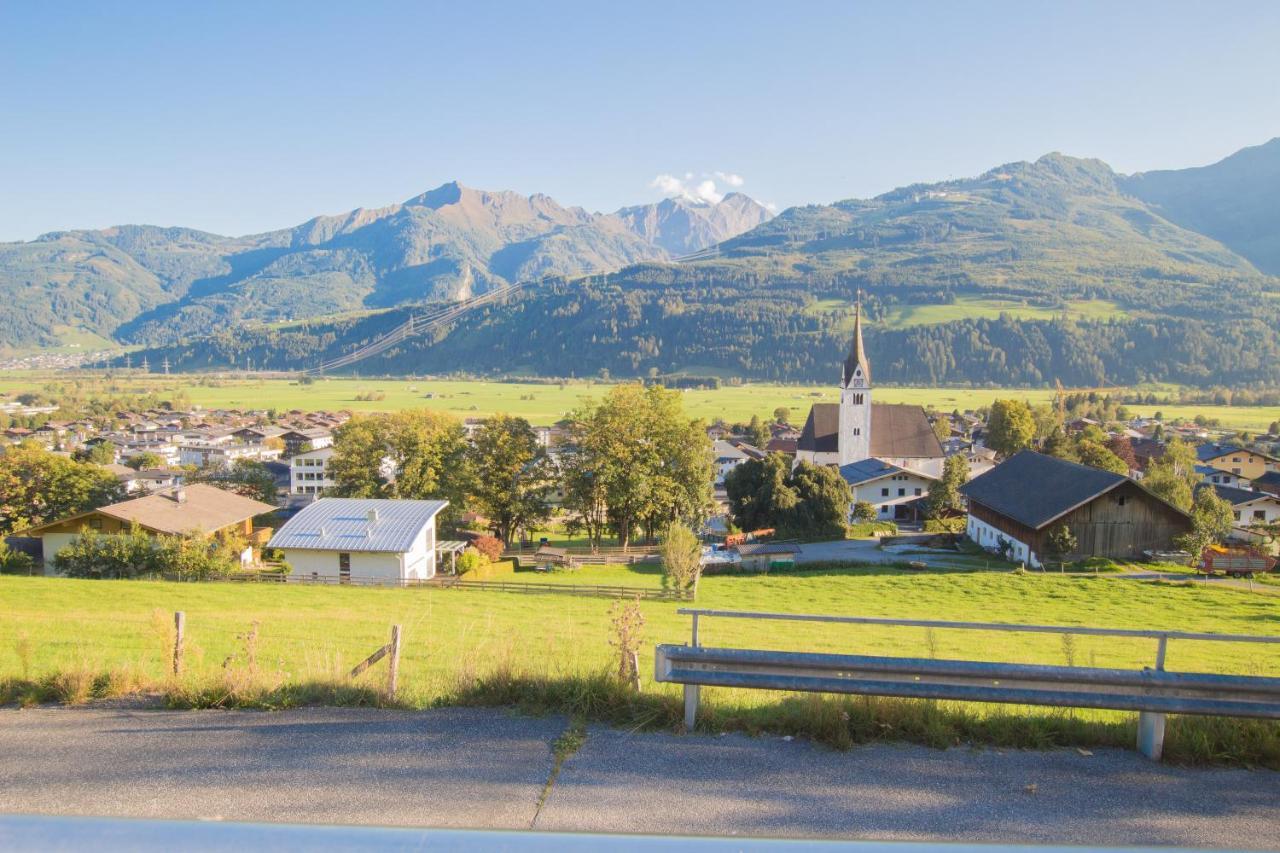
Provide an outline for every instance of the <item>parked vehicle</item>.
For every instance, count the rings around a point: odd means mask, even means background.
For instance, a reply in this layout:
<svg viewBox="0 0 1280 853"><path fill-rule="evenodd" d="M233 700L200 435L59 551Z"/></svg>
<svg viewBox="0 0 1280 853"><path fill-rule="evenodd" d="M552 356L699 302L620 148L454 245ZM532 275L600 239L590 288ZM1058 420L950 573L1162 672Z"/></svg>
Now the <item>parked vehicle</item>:
<svg viewBox="0 0 1280 853"><path fill-rule="evenodd" d="M1202 574L1209 575L1220 573L1228 576L1251 577L1256 573L1263 574L1274 571L1277 562L1276 558L1253 549L1239 549L1209 548L1203 552L1201 561L1197 566L1197 571Z"/></svg>

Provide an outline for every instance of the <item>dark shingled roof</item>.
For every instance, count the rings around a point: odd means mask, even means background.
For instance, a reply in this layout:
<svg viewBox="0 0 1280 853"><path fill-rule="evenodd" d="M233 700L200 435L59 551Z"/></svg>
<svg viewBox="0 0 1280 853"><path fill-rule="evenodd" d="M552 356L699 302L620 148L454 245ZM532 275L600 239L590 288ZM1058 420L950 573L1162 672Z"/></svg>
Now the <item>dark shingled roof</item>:
<svg viewBox="0 0 1280 853"><path fill-rule="evenodd" d="M1233 506L1239 506L1257 500L1265 498L1275 499L1276 495L1263 491L1256 491L1212 483L1212 487L1218 496ZM1202 484L1197 489L1209 488L1211 484Z"/></svg>
<svg viewBox="0 0 1280 853"><path fill-rule="evenodd" d="M922 408L916 405L872 403L870 457L909 458L923 458L944 457L944 452ZM822 453L838 452L839 404L819 403L813 405L798 442L798 450Z"/></svg>
<svg viewBox="0 0 1280 853"><path fill-rule="evenodd" d="M1023 450L994 468L970 481L960 489L967 498L1032 529L1039 529L1070 511L1128 481L1124 476L1027 450Z"/></svg>

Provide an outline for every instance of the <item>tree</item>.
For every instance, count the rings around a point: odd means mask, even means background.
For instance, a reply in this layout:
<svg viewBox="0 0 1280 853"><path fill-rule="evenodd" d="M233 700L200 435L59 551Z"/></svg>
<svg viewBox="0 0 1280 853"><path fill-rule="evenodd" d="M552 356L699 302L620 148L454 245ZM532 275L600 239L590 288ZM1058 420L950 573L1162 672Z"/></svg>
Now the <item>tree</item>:
<svg viewBox="0 0 1280 853"><path fill-rule="evenodd" d="M133 469L138 470L161 468L165 465L165 459L158 454L149 451L145 451L134 455L127 460L126 464Z"/></svg>
<svg viewBox="0 0 1280 853"><path fill-rule="evenodd" d="M1214 489L1206 487L1199 490L1195 498L1195 502L1191 512L1191 532L1178 537L1175 541L1179 548L1190 553L1193 563L1198 562L1205 550L1220 543L1230 534L1234 520L1231 504L1219 496Z"/></svg>
<svg viewBox="0 0 1280 853"><path fill-rule="evenodd" d="M762 449L767 445L771 437L771 433L767 425L764 424L758 416L753 415L747 428L747 437L749 441L754 447Z"/></svg>
<svg viewBox="0 0 1280 853"><path fill-rule="evenodd" d="M939 519L953 512L963 510L964 504L960 490L968 480L969 466L965 456L961 454L953 454L945 459L941 479L931 484L925 504L925 517L931 519Z"/></svg>
<svg viewBox="0 0 1280 853"><path fill-rule="evenodd" d="M950 438L951 434L951 428L950 421L945 415L938 413L934 413L930 418L931 427L939 442L943 442Z"/></svg>
<svg viewBox="0 0 1280 853"><path fill-rule="evenodd" d="M845 532L845 521L852 502L852 493L835 468L802 462L791 471L789 460L783 454L770 454L763 460L750 460L738 466L726 476L725 485L734 522L745 531L772 527L787 536L820 537L842 537Z"/></svg>
<svg viewBox="0 0 1280 853"><path fill-rule="evenodd" d="M465 434L461 423L450 415L428 410L405 410L397 412L354 417L336 431L329 469L335 482L334 495L350 497L417 499L445 499L450 505L441 515L443 528L454 526L464 510L470 475Z"/></svg>
<svg viewBox="0 0 1280 853"><path fill-rule="evenodd" d="M89 446L78 454L82 460L96 465L103 466L114 464L116 460L116 447L109 441L100 441Z"/></svg>
<svg viewBox="0 0 1280 853"><path fill-rule="evenodd" d="M1146 489L1167 502L1184 511L1191 511L1194 501L1195 488L1201 480L1195 469L1198 460L1194 449L1176 436L1167 443L1163 456L1151 462L1146 475L1141 482Z"/></svg>
<svg viewBox="0 0 1280 853"><path fill-rule="evenodd" d="M1130 438L1125 435L1117 435L1109 438L1106 447L1124 463L1128 471L1137 471L1140 467Z"/></svg>
<svg viewBox="0 0 1280 853"><path fill-rule="evenodd" d="M987 445L1003 457L1008 457L1029 446L1035 435L1035 422L1029 407L1025 402L1014 400L995 400L991 407L988 423Z"/></svg>
<svg viewBox="0 0 1280 853"><path fill-rule="evenodd" d="M679 522L674 522L667 527L659 547L659 552L664 572L663 583L664 587L680 591L696 589L701 572L701 544L691 528Z"/></svg>
<svg viewBox="0 0 1280 853"><path fill-rule="evenodd" d="M1102 444L1088 439L1083 439L1078 442L1078 451L1081 464L1118 474L1127 476L1129 471L1128 465Z"/></svg>
<svg viewBox="0 0 1280 853"><path fill-rule="evenodd" d="M517 531L534 526L548 518L550 513L547 496L554 484L555 468L529 422L522 418L496 414L487 420L476 432L467 453L472 474L471 491L477 509L490 519L495 535L505 543L509 543Z"/></svg>
<svg viewBox="0 0 1280 853"><path fill-rule="evenodd" d="M778 406L773 413L774 421L779 424L787 424L790 420L791 412L789 408L784 406Z"/></svg>
<svg viewBox="0 0 1280 853"><path fill-rule="evenodd" d="M854 522L867 523L874 522L877 517L877 512L875 507L871 502L865 501L857 501L854 505L852 515Z"/></svg>
<svg viewBox="0 0 1280 853"><path fill-rule="evenodd" d="M585 404L570 417L571 450L566 461L566 506L582 515L587 529L599 531L602 516L625 548L640 527L652 535L678 519L692 526L702 524L711 506L713 458L703 422L684 416L680 393L657 386L625 384L612 387L602 402Z"/></svg>
<svg viewBox="0 0 1280 853"><path fill-rule="evenodd" d="M1041 453L1065 460L1079 462L1079 454L1077 445L1065 433L1061 428L1055 427L1044 441L1041 447Z"/></svg>
<svg viewBox="0 0 1280 853"><path fill-rule="evenodd" d="M1066 523L1061 523L1050 531L1045 541L1047 554L1053 559L1060 561L1077 550L1078 546L1078 539Z"/></svg>
<svg viewBox="0 0 1280 853"><path fill-rule="evenodd" d="M125 497L124 487L115 476L97 465L79 462L51 453L33 441L0 452L0 536L119 501Z"/></svg>
<svg viewBox="0 0 1280 853"><path fill-rule="evenodd" d="M52 558L56 570L70 577L110 579L126 579L155 574L178 579L201 580L232 573L240 568L239 556L246 543L234 536L152 536L135 525L128 532L105 534L87 528L70 544Z"/></svg>
<svg viewBox="0 0 1280 853"><path fill-rule="evenodd" d="M202 470L189 475L190 481L208 483L243 496L266 503L275 503L277 496L277 486L274 475L266 465L259 461L247 459L240 459L235 461L229 469L221 470Z"/></svg>

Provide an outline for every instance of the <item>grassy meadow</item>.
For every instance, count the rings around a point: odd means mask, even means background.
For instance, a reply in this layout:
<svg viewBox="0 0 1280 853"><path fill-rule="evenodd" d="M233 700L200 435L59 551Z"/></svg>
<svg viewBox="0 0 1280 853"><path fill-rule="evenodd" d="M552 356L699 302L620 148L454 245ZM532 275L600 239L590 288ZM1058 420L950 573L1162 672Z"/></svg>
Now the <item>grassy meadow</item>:
<svg viewBox="0 0 1280 853"><path fill-rule="evenodd" d="M308 701L304 685L326 685L318 701L375 700L385 672L380 666L353 683L344 673L385 641L392 623L404 626L399 703L416 708L473 701L522 704L534 690L555 708L606 717L611 705L590 691L617 662L609 643L612 603L601 599L441 589L385 589L0 577L0 702L38 695L72 701L140 689L165 691L174 705L258 704L274 707ZM710 608L1230 632L1280 635L1280 618L1275 597L1195 584L1143 583L1119 579L971 571L916 573L886 567L799 570L766 576L708 576L701 583L697 606ZM760 731L791 729L841 745L849 712L891 714L886 735L933 742L966 736L1014 745L1130 743L1133 715L1099 711L1066 712L973 705L834 699L838 706L812 705L819 700L757 691L705 689L705 726ZM1154 642L1140 640L904 628L765 623L709 618L700 627L707 645L1137 668L1153 664ZM652 682L653 644L688 642L689 621L672 602L645 601L640 649L641 695L623 701L650 709L626 721L664 725L678 719L679 688ZM1168 669L1280 676L1280 657L1263 646L1171 642ZM1185 759L1280 764L1280 728L1248 724L1246 741L1187 743ZM541 582L594 582L652 587L657 567L640 565L548 575ZM173 611L186 612L187 674L177 681L168 675ZM933 736L903 721L940 713ZM816 718L831 726L830 708L839 706L835 733L813 732ZM1240 756L1241 742L1263 754ZM552 702L555 684L570 692Z"/></svg>
<svg viewBox="0 0 1280 853"><path fill-rule="evenodd" d="M584 401L605 395L610 385L582 380L556 384L445 379L321 378L308 385L292 378L183 376L115 377L107 384L116 392L185 392L193 403L208 408L379 411L425 408L448 412L460 418L480 417L499 412L522 416L537 424L552 424ZM768 418L777 407L790 408L793 421L802 422L813 402L837 402L835 384L818 386L751 383L684 392L685 410L692 416L711 420L747 421L753 414ZM1019 398L1035 405L1054 401L1052 389L884 387L875 389L876 401L915 404L947 411L980 408L1000 398ZM1136 414L1151 415L1160 410L1167 418L1194 418L1198 413L1219 420L1225 428L1260 431L1280 418L1280 406L1239 407L1207 405L1129 406ZM45 371L13 371L0 374L0 394L12 395L26 391L41 391L47 384L73 381L76 376ZM1100 393L1124 389L1098 389Z"/></svg>

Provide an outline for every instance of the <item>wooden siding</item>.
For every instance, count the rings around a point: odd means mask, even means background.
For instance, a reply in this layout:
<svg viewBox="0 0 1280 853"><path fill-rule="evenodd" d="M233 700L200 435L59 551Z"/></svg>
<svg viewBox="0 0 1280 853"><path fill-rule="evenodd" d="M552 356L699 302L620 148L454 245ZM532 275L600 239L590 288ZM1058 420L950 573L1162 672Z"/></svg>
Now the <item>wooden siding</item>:
<svg viewBox="0 0 1280 853"><path fill-rule="evenodd" d="M970 511L974 517L1027 544L1039 558L1044 559L1046 555L1045 543L1051 530L1064 523L1071 529L1078 542L1077 553L1069 556L1098 556L1119 559L1136 559L1144 550L1153 549L1163 550L1171 548L1175 537L1188 531L1191 523L1187 517L1148 493L1135 483L1128 482L1090 501L1057 520L1039 529L1033 529L976 502L971 502Z"/></svg>

